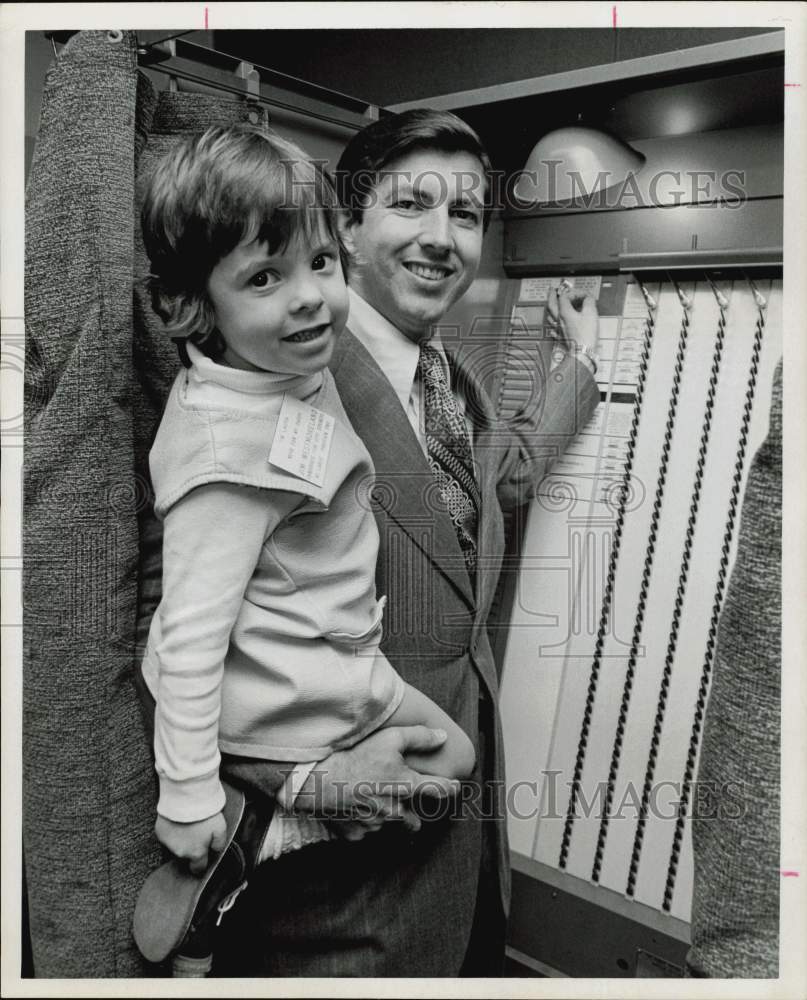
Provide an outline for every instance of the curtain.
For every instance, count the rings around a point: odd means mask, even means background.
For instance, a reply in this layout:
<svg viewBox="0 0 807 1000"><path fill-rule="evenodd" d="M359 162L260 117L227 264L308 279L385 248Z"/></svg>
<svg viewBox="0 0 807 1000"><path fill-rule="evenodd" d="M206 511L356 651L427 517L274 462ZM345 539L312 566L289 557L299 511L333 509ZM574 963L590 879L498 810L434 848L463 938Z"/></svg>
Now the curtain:
<svg viewBox="0 0 807 1000"><path fill-rule="evenodd" d="M782 361L775 372L768 436L753 458L743 502L737 554L720 620L713 680L706 712L698 778L704 789L702 815L692 817L695 874L691 928L692 946L687 957L687 975L699 977L777 978L778 974L779 939L781 615L782 471Z"/></svg>
<svg viewBox="0 0 807 1000"><path fill-rule="evenodd" d="M263 121L263 112L244 101L199 94L157 93L137 67L137 39L132 32L87 31L75 34L61 51L46 77L39 133L26 194L26 331L23 532L23 839L34 968L36 977L121 977L159 974L141 960L130 934L136 893L161 856L152 833L156 795L152 760L133 681L150 614L159 598L160 535L153 517L147 471L148 449L177 365L175 351L152 311L141 280L148 270L139 233L138 190L157 157L183 132L240 120Z"/></svg>

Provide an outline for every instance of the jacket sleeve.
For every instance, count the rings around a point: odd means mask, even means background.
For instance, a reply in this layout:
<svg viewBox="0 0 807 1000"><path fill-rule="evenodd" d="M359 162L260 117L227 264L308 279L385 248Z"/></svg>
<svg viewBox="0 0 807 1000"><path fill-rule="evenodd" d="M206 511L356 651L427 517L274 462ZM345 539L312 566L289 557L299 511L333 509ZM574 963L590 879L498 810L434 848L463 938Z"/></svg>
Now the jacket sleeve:
<svg viewBox="0 0 807 1000"><path fill-rule="evenodd" d="M518 416L491 433L501 436L501 455L498 478L498 499L504 510L523 504L534 496L537 485L567 448L570 442L589 421L599 400L599 392L592 374L585 365L568 356L563 362L536 385Z"/></svg>

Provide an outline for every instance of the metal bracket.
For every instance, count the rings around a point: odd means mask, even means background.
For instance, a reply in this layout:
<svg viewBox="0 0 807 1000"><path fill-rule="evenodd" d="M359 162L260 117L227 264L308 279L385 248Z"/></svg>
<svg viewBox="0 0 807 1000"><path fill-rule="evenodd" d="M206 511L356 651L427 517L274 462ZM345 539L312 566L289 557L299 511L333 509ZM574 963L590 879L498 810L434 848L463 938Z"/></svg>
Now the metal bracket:
<svg viewBox="0 0 807 1000"><path fill-rule="evenodd" d="M147 45L138 46L138 61L141 66L149 66L157 64L175 56L176 54L176 46L174 38Z"/></svg>
<svg viewBox="0 0 807 1000"><path fill-rule="evenodd" d="M260 75L253 64L246 61L240 61L233 71L235 76L245 82L245 95L247 99L254 100L260 100Z"/></svg>
<svg viewBox="0 0 807 1000"><path fill-rule="evenodd" d="M636 978L683 978L685 973L684 968L646 950L638 948L636 952L636 966L634 974Z"/></svg>

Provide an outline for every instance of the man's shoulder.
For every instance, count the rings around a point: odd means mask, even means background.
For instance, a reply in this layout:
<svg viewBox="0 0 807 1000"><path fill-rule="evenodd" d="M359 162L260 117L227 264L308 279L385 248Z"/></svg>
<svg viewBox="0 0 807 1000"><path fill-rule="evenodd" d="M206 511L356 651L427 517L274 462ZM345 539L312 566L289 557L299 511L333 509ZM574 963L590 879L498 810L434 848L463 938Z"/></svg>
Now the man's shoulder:
<svg viewBox="0 0 807 1000"><path fill-rule="evenodd" d="M336 343L329 367L345 407L349 410L356 405L393 391L388 379L372 355L356 335L347 326L341 333Z"/></svg>
<svg viewBox="0 0 807 1000"><path fill-rule="evenodd" d="M363 365L378 367L373 360L372 356L356 335L352 332L348 323L337 339L329 367L337 382L340 377L345 377L343 369L347 364L359 362Z"/></svg>

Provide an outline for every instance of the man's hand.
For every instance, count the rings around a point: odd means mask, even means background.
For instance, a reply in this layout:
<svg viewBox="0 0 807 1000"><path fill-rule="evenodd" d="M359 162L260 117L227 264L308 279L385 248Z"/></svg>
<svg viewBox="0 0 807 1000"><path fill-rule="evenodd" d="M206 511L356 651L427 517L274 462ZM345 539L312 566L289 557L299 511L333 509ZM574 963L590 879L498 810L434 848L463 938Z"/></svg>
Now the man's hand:
<svg viewBox="0 0 807 1000"><path fill-rule="evenodd" d="M458 792L460 785L458 781L415 771L404 761L404 754L411 751L427 752L439 748L446 740L446 732L421 726L380 729L348 750L336 752L321 762L312 770L295 801L295 811L306 812L326 820L347 820L347 825L339 833L347 839L355 840L376 829L385 821L398 820L414 831L420 830L421 822L408 803L414 793L419 791L440 797L452 796Z"/></svg>
<svg viewBox="0 0 807 1000"><path fill-rule="evenodd" d="M226 841L226 823L222 812L201 821L185 823L175 822L159 815L155 824L155 833L161 844L177 857L188 859L191 873L201 875L207 869L209 851L217 852L222 850Z"/></svg>
<svg viewBox="0 0 807 1000"><path fill-rule="evenodd" d="M381 819L361 821L357 820L341 819L328 822L328 828L332 835L340 839L353 842L361 840L369 833L376 832L381 829L386 821Z"/></svg>
<svg viewBox="0 0 807 1000"><path fill-rule="evenodd" d="M557 330L561 341L574 342L579 347L586 346L590 351L597 352L599 336L599 320L594 298L590 295L572 297L569 293L567 286L561 285L558 289L554 289L550 292L547 303L546 323Z"/></svg>

